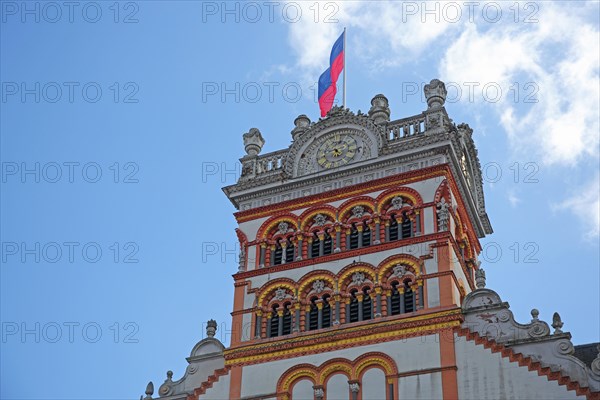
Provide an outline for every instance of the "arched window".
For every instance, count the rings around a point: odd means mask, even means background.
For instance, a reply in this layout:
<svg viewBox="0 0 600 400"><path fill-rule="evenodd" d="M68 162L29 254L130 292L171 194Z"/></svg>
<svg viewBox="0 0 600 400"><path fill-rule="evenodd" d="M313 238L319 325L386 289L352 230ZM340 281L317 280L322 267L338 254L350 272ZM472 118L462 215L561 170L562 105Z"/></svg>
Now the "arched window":
<svg viewBox="0 0 600 400"><path fill-rule="evenodd" d="M325 232L323 250L323 255L328 255L332 253L333 243L332 238L329 232L329 231L326 230Z"/></svg>
<svg viewBox="0 0 600 400"><path fill-rule="evenodd" d="M406 238L410 238L412 235L412 224L411 219L407 217L406 213L403 213L402 218L401 232L401 236L403 239Z"/></svg>
<svg viewBox="0 0 600 400"><path fill-rule="evenodd" d="M277 240L275 245L275 249L273 253L273 265L278 265L282 264L283 258L283 249L281 245L280 240Z"/></svg>
<svg viewBox="0 0 600 400"><path fill-rule="evenodd" d="M272 310L270 321L269 337L277 337L279 333L279 318L277 310L278 309L278 305L277 304L273 305Z"/></svg>
<svg viewBox="0 0 600 400"><path fill-rule="evenodd" d="M357 298L356 295L358 291L357 289L353 289L350 293L350 303L348 308L349 312L347 318L348 322L355 322L359 321L359 313L358 311L359 307L359 303Z"/></svg>
<svg viewBox="0 0 600 400"><path fill-rule="evenodd" d="M311 258L317 257L321 254L319 254L320 248L320 242L321 242L317 233L318 232L314 232L312 241L311 245L310 254Z"/></svg>
<svg viewBox="0 0 600 400"><path fill-rule="evenodd" d="M310 309L308 317L308 330L313 330L318 329L318 308L315 302L319 299L317 297L313 297L311 300Z"/></svg>
<svg viewBox="0 0 600 400"><path fill-rule="evenodd" d="M285 257L285 261L286 263L295 261L294 260L295 247L292 242L290 237L288 237L286 243Z"/></svg>
<svg viewBox="0 0 600 400"><path fill-rule="evenodd" d="M289 308L290 308L291 304L290 302L284 304L284 309L282 321L282 333L283 335L287 335L291 333L292 327L292 315Z"/></svg>
<svg viewBox="0 0 600 400"><path fill-rule="evenodd" d="M398 222L396 219L395 215L391 215L390 219L389 230L389 241L393 241L398 240L399 236L398 227Z"/></svg>
<svg viewBox="0 0 600 400"><path fill-rule="evenodd" d="M355 223L354 222L351 226L348 244L348 248L351 249L355 249L359 247L359 242L358 237L359 239L359 233Z"/></svg>
<svg viewBox="0 0 600 400"><path fill-rule="evenodd" d="M330 300L330 296L328 295L324 295L323 297L322 320L321 327L323 328L327 328L331 326L331 306L329 302Z"/></svg>
<svg viewBox="0 0 600 400"><path fill-rule="evenodd" d="M401 296L399 291L398 288L399 283L395 281L391 284L392 288L390 299L390 314L393 315L397 315L401 313Z"/></svg>
<svg viewBox="0 0 600 400"><path fill-rule="evenodd" d="M413 290L411 288L410 283L410 279L408 279L404 281L404 295L405 312L414 312L415 310L415 298Z"/></svg>
<svg viewBox="0 0 600 400"><path fill-rule="evenodd" d="M372 311L373 309L372 304L372 300L369 293L370 293L370 289L366 287L363 290L362 312L362 319L364 320L368 320L372 318Z"/></svg>
<svg viewBox="0 0 600 400"><path fill-rule="evenodd" d="M363 222L362 241L362 245L363 247L370 246L371 242L371 231L369 226L366 222Z"/></svg>

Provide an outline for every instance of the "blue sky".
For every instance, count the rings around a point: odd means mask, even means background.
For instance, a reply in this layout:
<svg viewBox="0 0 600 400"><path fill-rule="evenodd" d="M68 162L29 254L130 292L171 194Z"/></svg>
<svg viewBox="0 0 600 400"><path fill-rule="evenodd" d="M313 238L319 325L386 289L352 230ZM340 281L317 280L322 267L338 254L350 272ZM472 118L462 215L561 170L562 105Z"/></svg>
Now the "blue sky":
<svg viewBox="0 0 600 400"><path fill-rule="evenodd" d="M267 141L264 152L289 146L294 117L305 112L314 121L319 113L314 94L316 79L327 66L331 44L347 26L348 107L366 112L375 93L384 93L389 99L393 120L424 111L421 86L436 77L446 82L449 91L448 112L455 122L471 124L483 168L486 205L495 233L482 240L485 252L480 258L489 283L509 303L518 321L527 322L534 307L546 321L558 310L576 345L600 340L599 209L598 195L599 25L598 2L487 2L470 11L463 3L379 2L227 3L186 1L82 2L70 9L62 3L1 1L1 115L1 322L0 398L7 399L138 399L149 379L159 386L169 368L180 378L193 345L204 336L204 322L211 318L228 325L233 293L231 276L236 270L234 209L219 188L234 183L237 159L244 154L241 134L257 126ZM226 325L216 335L227 343Z"/></svg>

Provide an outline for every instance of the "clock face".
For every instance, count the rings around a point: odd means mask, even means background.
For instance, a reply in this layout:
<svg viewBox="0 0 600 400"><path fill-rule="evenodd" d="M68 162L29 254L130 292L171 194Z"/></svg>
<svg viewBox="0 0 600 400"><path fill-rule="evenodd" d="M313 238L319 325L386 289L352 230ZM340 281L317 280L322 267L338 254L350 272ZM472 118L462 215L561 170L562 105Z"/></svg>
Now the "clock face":
<svg viewBox="0 0 600 400"><path fill-rule="evenodd" d="M356 141L352 136L336 134L325 141L319 148L317 154L317 163L323 168L333 168L345 165L351 161L356 156L358 145Z"/></svg>

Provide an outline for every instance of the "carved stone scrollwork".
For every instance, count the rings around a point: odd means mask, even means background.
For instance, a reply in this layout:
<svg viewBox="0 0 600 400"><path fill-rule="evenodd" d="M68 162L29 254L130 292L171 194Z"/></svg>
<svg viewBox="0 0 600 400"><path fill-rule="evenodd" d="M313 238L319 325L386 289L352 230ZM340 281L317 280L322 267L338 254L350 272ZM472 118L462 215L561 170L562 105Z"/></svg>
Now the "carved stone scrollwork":
<svg viewBox="0 0 600 400"><path fill-rule="evenodd" d="M288 232L289 228L289 224L286 222L280 222L278 226L278 233L280 234L284 234Z"/></svg>
<svg viewBox="0 0 600 400"><path fill-rule="evenodd" d="M286 298L286 290L283 288L277 288L275 292L275 299L279 301L280 301Z"/></svg>
<svg viewBox="0 0 600 400"><path fill-rule="evenodd" d="M325 288L325 284L323 280L315 280L313 283L313 290L317 293L321 293Z"/></svg>
<svg viewBox="0 0 600 400"><path fill-rule="evenodd" d="M349 383L349 387L351 392L356 393L358 393L360 389L359 383L355 382L351 382L353 383Z"/></svg>
<svg viewBox="0 0 600 400"><path fill-rule="evenodd" d="M437 203L437 208L436 212L438 217L438 231L449 231L449 211L450 205L443 197L440 202Z"/></svg>
<svg viewBox="0 0 600 400"><path fill-rule="evenodd" d="M404 276L406 273L406 268L405 266L401 264L397 264L397 265L393 267L393 275L400 277Z"/></svg>
<svg viewBox="0 0 600 400"><path fill-rule="evenodd" d="M164 383L160 386L159 390L159 394L161 397L164 396L170 395L172 391L172 386L171 388L173 372L169 370L168 372L167 370L167 378Z"/></svg>
<svg viewBox="0 0 600 400"><path fill-rule="evenodd" d="M324 398L324 391L322 387L314 387L314 395L315 399L320 400Z"/></svg>
<svg viewBox="0 0 600 400"><path fill-rule="evenodd" d="M352 213L353 217L358 218L362 218L362 217L364 214L364 207L362 206L356 206L352 209Z"/></svg>
<svg viewBox="0 0 600 400"><path fill-rule="evenodd" d="M547 336L550 334L550 330L546 323L541 322L537 321L539 322L534 322L528 329L527 331L529 336L532 337L542 337Z"/></svg>
<svg viewBox="0 0 600 400"><path fill-rule="evenodd" d="M352 276L352 283L359 286L362 285L365 281L365 277L364 273L360 272L355 272Z"/></svg>
<svg viewBox="0 0 600 400"><path fill-rule="evenodd" d="M326 217L322 214L317 214L314 218L314 225L321 226L323 226L324 225L326 221Z"/></svg>
<svg viewBox="0 0 600 400"><path fill-rule="evenodd" d="M574 353L574 347L571 341L567 339L565 339L558 341L555 345L555 349L558 354L565 355L570 355Z"/></svg>
<svg viewBox="0 0 600 400"><path fill-rule="evenodd" d="M391 201L392 207L397 210L401 208L405 204L401 196L395 196Z"/></svg>

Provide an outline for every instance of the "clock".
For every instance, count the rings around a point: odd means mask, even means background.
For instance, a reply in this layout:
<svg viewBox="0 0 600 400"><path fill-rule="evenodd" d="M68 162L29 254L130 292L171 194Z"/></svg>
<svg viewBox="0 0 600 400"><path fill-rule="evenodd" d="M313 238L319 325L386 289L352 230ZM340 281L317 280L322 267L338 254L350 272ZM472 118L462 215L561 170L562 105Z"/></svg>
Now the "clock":
<svg viewBox="0 0 600 400"><path fill-rule="evenodd" d="M356 140L352 136L345 134L336 134L325 141L319 148L317 152L317 163L323 168L333 168L345 165L354 159L357 153L358 145Z"/></svg>

